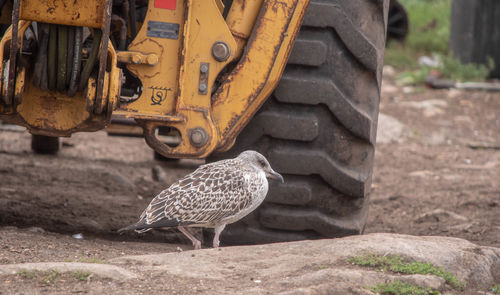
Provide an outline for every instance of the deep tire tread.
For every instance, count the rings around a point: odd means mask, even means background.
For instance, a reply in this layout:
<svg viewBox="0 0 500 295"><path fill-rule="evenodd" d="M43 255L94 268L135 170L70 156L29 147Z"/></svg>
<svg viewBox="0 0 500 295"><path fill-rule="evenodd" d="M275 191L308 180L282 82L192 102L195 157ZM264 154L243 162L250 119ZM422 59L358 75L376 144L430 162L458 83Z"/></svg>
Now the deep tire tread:
<svg viewBox="0 0 500 295"><path fill-rule="evenodd" d="M223 155L217 155L212 159L225 158L236 155L243 150L250 149L258 150L268 158L273 168L285 176L285 184L272 183L265 203L257 210L242 221L228 227L228 231L222 235L222 241L227 244L260 243L327 237L335 237L363 233L367 215L372 173L383 55L385 44L385 31L388 0L312 0L309 7L288 64L277 89L238 137L234 147Z"/></svg>

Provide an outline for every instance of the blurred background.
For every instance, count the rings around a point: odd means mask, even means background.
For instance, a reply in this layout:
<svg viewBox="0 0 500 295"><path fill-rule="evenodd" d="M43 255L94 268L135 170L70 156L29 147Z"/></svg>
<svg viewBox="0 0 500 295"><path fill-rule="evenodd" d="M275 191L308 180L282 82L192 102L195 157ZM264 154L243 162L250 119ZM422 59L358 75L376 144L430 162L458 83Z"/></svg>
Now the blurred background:
<svg viewBox="0 0 500 295"><path fill-rule="evenodd" d="M385 55L384 78L381 98L371 211L367 227L368 232L387 231L420 235L443 235L467 238L480 244L500 246L500 188L497 180L500 179L500 99L497 68L500 51L499 41L500 31L500 2L487 0L478 1L446 0L399 0L395 6L392 2L389 18L389 35Z"/></svg>
<svg viewBox="0 0 500 295"><path fill-rule="evenodd" d="M498 66L500 59L500 52L497 48L500 44L500 5L499 1L483 0L479 1L455 0L399 0L391 2L388 25L388 41L385 56L385 63L400 72L397 76L397 81L400 85L423 84L430 75L438 76L443 79L462 82L469 81L484 81L488 78L500 78L500 72Z"/></svg>

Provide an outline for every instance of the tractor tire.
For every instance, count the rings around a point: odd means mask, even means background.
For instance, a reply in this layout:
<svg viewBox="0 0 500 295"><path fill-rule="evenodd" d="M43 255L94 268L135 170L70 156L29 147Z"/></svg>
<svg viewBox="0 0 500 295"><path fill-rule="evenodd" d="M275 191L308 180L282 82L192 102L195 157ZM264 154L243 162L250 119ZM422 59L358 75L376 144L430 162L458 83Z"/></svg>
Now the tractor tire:
<svg viewBox="0 0 500 295"><path fill-rule="evenodd" d="M33 151L34 152L38 154L50 154L54 155L58 153L61 148L62 144L61 145L61 140L59 137L55 137L39 135L32 135L31 147Z"/></svg>
<svg viewBox="0 0 500 295"><path fill-rule="evenodd" d="M389 9L387 27L387 40L394 40L399 42L403 42L406 38L409 32L409 22L408 15L403 5L402 5L396 0L390 0L390 4Z"/></svg>
<svg viewBox="0 0 500 295"><path fill-rule="evenodd" d="M251 149L259 151L269 160L272 167L283 175L285 180L284 184L272 182L266 200L259 208L239 222L229 225L220 238L223 244L248 244L278 242L329 237L338 237L363 233L368 212L380 95L380 90L389 0L311 0L285 70L278 87L237 138L234 146L227 152L211 156L207 161L212 161L235 156L245 150Z"/></svg>

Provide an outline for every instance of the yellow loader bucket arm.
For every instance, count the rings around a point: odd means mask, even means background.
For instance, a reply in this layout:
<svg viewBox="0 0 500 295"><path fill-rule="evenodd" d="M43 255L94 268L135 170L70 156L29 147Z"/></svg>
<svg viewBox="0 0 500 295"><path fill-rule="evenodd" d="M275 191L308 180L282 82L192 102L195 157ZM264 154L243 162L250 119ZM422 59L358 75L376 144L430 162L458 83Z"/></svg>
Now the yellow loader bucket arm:
<svg viewBox="0 0 500 295"><path fill-rule="evenodd" d="M146 2L144 18L136 20L136 9L122 1L113 6L112 0L72 1L15 0L12 9L13 25L0 42L2 85L2 101L0 105L0 119L25 126L33 133L54 136L68 136L75 132L100 130L109 124L111 115L134 119L144 128L144 137L149 145L164 156L179 158L202 158L217 150L226 150L230 148L238 134L259 108L277 84L302 21L309 0L268 1L264 0L248 1L234 0L225 19L223 15L224 7L221 0L151 0ZM176 133L180 140L174 144L164 142L158 135L161 129ZM68 40L75 40L75 31L82 31L91 37L79 37L83 45L74 49ZM79 89L74 89L71 75L77 73ZM30 49L26 44L34 40L37 45ZM43 83L45 75L48 80L47 87Z"/></svg>
<svg viewBox="0 0 500 295"><path fill-rule="evenodd" d="M243 55L237 66L214 95L212 109L217 126L221 134L221 138L218 150L224 151L230 148L238 134L263 103L278 83L293 45L294 40L302 22L308 1L297 1L265 1L256 20L252 33L248 41Z"/></svg>

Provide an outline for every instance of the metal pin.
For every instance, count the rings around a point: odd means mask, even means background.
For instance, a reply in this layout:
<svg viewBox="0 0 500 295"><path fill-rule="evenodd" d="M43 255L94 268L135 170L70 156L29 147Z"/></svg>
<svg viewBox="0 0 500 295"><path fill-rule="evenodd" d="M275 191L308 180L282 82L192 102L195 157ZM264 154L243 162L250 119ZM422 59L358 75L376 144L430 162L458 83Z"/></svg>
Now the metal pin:
<svg viewBox="0 0 500 295"><path fill-rule="evenodd" d="M229 57L231 52L229 47L225 42L219 41L217 42L215 42L212 47L212 54L215 59L220 62L226 61Z"/></svg>
<svg viewBox="0 0 500 295"><path fill-rule="evenodd" d="M206 92L207 90L207 85L205 84L200 84L199 87L199 91L202 92Z"/></svg>

